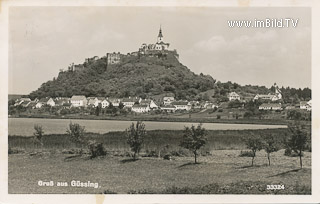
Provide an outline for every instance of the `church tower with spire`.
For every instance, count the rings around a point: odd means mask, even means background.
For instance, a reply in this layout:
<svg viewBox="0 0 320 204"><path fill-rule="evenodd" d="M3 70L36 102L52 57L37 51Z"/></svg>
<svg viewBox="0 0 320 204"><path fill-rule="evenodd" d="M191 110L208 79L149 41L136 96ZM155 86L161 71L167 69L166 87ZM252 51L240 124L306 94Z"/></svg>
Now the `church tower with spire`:
<svg viewBox="0 0 320 204"><path fill-rule="evenodd" d="M159 43L163 42L163 36L161 26L160 24L160 28L157 40L157 43Z"/></svg>

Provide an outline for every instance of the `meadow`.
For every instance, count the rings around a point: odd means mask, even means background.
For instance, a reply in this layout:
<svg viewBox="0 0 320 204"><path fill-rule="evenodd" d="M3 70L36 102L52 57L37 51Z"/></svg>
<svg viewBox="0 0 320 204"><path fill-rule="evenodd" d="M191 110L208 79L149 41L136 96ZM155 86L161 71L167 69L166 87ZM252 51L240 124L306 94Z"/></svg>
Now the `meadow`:
<svg viewBox="0 0 320 204"><path fill-rule="evenodd" d="M299 158L284 156L284 149L271 154L271 166L267 165L268 161L264 150L259 151L256 156L254 166L251 166L251 157L240 156L241 152L247 150L242 138L251 135L277 135L281 141L289 134L288 129L278 129L248 130L208 130L207 143L201 150L198 164L194 164L192 154L187 150L179 146L184 131L160 130L147 131L143 147L138 160L133 160L131 152L127 143L125 132L111 132L104 134L86 133L86 139L95 140L102 143L107 152L107 155L91 159L86 151L80 157L77 152L80 148L87 149L71 142L66 134L60 134L44 135L43 146L36 142L32 137L18 136L9 136L8 179L9 193L15 194L42 193L98 194L102 193L139 194L280 194L311 194L311 152L304 152L302 169L299 168ZM71 186L71 180L98 183L99 187L95 188ZM284 189L274 190L268 190L266 185L284 185ZM39 186L38 181L52 181L54 186ZM68 183L67 187L56 186L58 182ZM170 154L172 159L168 160L162 159L165 154Z"/></svg>

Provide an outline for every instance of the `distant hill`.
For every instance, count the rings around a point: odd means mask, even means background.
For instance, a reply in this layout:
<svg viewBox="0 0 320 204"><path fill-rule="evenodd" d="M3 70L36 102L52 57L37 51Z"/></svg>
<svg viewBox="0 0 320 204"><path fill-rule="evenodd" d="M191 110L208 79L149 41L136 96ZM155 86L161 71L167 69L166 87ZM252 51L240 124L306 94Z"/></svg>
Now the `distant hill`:
<svg viewBox="0 0 320 204"><path fill-rule="evenodd" d="M248 85L242 86L236 83L229 82L223 83L214 79L211 75L196 74L179 62L177 58L178 54L171 51L159 52L151 56L147 55L122 55L121 60L116 64L108 64L107 58L105 57L88 61L80 65L81 69L77 71L68 70L59 72L58 77L44 83L36 90L29 94L30 98L59 97L70 97L73 95L84 95L87 97L93 96L112 97L123 97L136 96L144 98L150 98L159 99L164 96L173 96L177 99L215 101L220 102L229 100L226 95L232 91L236 91L243 98L253 98L255 94L267 94L273 92L274 87L256 86ZM284 88L282 86L281 90L283 94L285 102L291 103L295 103L300 100L305 100L311 98L311 90L307 88L304 89Z"/></svg>

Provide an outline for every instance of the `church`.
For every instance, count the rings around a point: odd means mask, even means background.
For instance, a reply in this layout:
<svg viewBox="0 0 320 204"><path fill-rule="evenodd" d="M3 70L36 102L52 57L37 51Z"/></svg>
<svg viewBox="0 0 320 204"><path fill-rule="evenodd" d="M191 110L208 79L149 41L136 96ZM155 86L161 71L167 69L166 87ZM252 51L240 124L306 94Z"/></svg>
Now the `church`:
<svg viewBox="0 0 320 204"><path fill-rule="evenodd" d="M143 53L144 54L149 51L159 51L168 50L170 44L164 42L164 38L162 32L161 26L160 25L159 35L158 33L157 42L154 44L150 44L148 45L145 43L144 42L139 50L139 52Z"/></svg>

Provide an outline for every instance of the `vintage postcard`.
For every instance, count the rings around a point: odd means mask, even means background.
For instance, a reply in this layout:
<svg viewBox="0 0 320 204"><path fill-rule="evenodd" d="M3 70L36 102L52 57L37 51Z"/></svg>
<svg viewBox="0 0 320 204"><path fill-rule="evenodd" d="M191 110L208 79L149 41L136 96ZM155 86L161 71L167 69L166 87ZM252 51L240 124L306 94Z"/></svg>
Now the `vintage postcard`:
<svg viewBox="0 0 320 204"><path fill-rule="evenodd" d="M317 116L317 83L315 61L319 40L314 40L320 23L313 16L317 7L316 3L301 2L270 5L248 1L240 1L233 5L216 3L139 1L135 2L62 2L46 1L42 3L35 2L4 1L1 8L1 27L5 29L1 50L4 63L2 72L1 113L3 120L1 132L2 186L6 186L2 193L0 203L45 203L57 201L72 203L202 203L225 202L267 203L284 202L314 203L319 201L318 163L319 123Z"/></svg>

